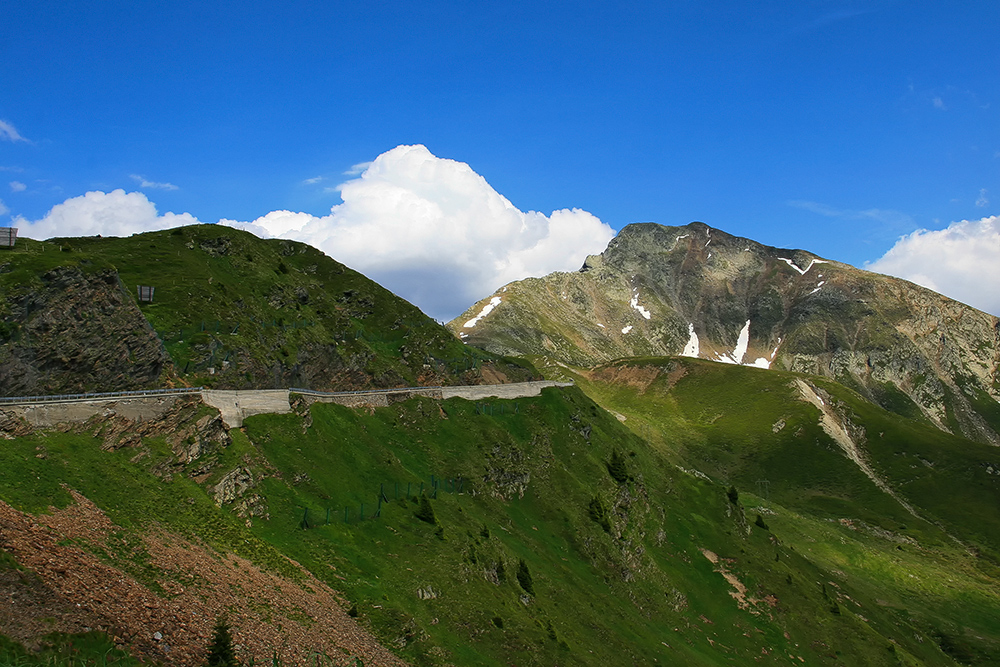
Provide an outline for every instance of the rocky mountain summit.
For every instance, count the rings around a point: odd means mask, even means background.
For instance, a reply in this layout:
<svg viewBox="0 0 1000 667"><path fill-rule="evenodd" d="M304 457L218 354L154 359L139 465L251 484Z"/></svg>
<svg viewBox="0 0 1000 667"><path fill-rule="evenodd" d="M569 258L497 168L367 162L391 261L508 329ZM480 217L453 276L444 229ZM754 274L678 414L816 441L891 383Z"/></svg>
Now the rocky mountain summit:
<svg viewBox="0 0 1000 667"><path fill-rule="evenodd" d="M861 270L805 251L774 248L694 222L681 228L645 223L626 226L602 254L588 257L578 273L556 273L509 284L478 303L448 325L464 342L499 354L540 355L574 366L590 366L617 358L644 356L688 356L728 363L789 370L834 378L887 409L978 441L1000 445L1000 375L1000 321L993 316L903 280Z"/></svg>

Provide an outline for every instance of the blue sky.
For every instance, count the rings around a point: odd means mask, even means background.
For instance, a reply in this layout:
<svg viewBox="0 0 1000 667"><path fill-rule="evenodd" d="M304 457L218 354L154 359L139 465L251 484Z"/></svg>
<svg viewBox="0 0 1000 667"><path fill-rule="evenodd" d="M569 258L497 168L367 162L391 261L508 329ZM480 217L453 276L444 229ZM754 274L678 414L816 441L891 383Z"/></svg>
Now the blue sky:
<svg viewBox="0 0 1000 667"><path fill-rule="evenodd" d="M1000 201L1000 5L994 0L962 3L816 0L744 2L678 2L417 3L280 3L18 2L5 5L0 33L0 225L42 220L55 205L91 192L141 192L161 212L186 213L200 221L253 221L281 209L323 217L342 202L337 186L353 177L345 172L401 145L422 144L433 155L466 164L520 211L584 210L615 230L638 220L677 225L695 220L772 245L802 248L859 266L882 257L901 237L920 229L947 232L953 222L992 220ZM963 231L967 243L992 249L997 223ZM441 317L456 313L458 294L449 303L421 304ZM984 261L1000 265L1000 243ZM73 235L72 219L65 217L65 235ZM938 289L948 281L927 277Z"/></svg>

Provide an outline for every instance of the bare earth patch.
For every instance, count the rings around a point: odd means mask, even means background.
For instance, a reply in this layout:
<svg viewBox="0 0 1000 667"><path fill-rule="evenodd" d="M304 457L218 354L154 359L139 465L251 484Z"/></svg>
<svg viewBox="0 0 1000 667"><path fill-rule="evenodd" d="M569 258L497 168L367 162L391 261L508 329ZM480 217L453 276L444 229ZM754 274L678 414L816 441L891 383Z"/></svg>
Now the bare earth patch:
<svg viewBox="0 0 1000 667"><path fill-rule="evenodd" d="M604 366L585 374L592 379L603 382L635 388L639 394L644 394L649 387L661 374L661 369L653 366L640 367L629 365L620 366Z"/></svg>
<svg viewBox="0 0 1000 667"><path fill-rule="evenodd" d="M736 600L739 608L747 610L755 614L760 613L752 607L762 602L754 598L747 598L747 587L733 574L728 570L723 560L715 553L707 549L702 548L701 551L705 558L713 564L718 566L715 571L721 574L726 581L735 589L729 592L730 596Z"/></svg>
<svg viewBox="0 0 1000 667"><path fill-rule="evenodd" d="M148 533L130 547L137 553L148 552L159 593L78 545L108 546L117 528L101 510L81 495L72 493L76 502L61 510L53 508L49 515L29 516L0 501L0 546L31 573L0 572L0 598L11 605L0 613L3 631L25 642L50 631L79 632L91 629L104 631L139 655L179 666L198 665L203 659L217 617L227 615L241 656L265 663L276 653L287 665L306 665L310 655L323 652L340 664L353 664L353 657L360 657L366 665L405 665L347 614L339 594L294 563L302 574L300 582L289 581L232 554L220 554L204 546L162 531ZM120 535L116 547L124 547ZM29 618L48 620L32 623Z"/></svg>

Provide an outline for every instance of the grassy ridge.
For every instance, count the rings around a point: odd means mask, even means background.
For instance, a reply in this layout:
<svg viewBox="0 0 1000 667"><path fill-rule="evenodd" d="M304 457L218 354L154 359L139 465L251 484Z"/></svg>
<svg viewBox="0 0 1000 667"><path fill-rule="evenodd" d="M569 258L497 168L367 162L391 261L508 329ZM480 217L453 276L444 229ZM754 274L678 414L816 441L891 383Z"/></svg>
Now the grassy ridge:
<svg viewBox="0 0 1000 667"><path fill-rule="evenodd" d="M161 340L174 365L173 372L189 384L222 387L306 386L319 389L475 382L482 364L492 365L515 380L530 378L533 369L464 346L440 325L387 290L308 245L286 240L261 240L246 232L214 225L197 225L121 238L86 237L39 242L25 239L16 252L4 253L0 289L8 297L0 301L0 363L6 347L31 346L30 329L41 305L18 306L33 293L45 293L47 273L64 266L88 276L108 276L130 295ZM152 303L136 301L139 284L156 288ZM55 299L72 298L72 289L56 293Z"/></svg>

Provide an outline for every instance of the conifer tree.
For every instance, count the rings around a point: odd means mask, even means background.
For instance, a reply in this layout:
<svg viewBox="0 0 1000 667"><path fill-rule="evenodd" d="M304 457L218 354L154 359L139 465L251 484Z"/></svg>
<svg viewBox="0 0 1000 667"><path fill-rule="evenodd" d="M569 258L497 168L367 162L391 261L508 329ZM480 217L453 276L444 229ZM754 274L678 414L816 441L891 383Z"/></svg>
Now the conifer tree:
<svg viewBox="0 0 1000 667"><path fill-rule="evenodd" d="M617 483L625 483L628 479L628 473L624 457L615 449L606 465L610 475Z"/></svg>
<svg viewBox="0 0 1000 667"><path fill-rule="evenodd" d="M520 558L516 575L519 584L524 591L530 595L534 595L533 584L532 578L526 562Z"/></svg>
<svg viewBox="0 0 1000 667"><path fill-rule="evenodd" d="M241 663L237 658L229 625L225 617L220 617L216 622L213 632L213 636L206 662L206 667L240 667Z"/></svg>
<svg viewBox="0 0 1000 667"><path fill-rule="evenodd" d="M430 524L436 524L436 519L433 508L428 497L425 495L421 495L420 497L418 509L414 513L417 518Z"/></svg>

